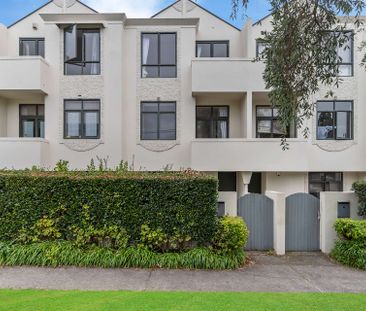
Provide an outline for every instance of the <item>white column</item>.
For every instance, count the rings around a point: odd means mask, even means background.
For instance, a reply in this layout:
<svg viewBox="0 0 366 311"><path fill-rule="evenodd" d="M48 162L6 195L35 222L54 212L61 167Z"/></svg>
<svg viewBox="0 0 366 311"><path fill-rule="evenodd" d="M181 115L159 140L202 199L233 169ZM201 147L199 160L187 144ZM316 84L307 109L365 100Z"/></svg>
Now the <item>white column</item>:
<svg viewBox="0 0 366 311"><path fill-rule="evenodd" d="M253 138L253 97L252 92L247 92L246 95L246 138L251 139L249 138Z"/></svg>
<svg viewBox="0 0 366 311"><path fill-rule="evenodd" d="M240 176L240 180L242 183L240 188L239 186L239 192L240 190L239 197L245 196L244 195L249 193L248 188L249 185L251 180L252 172L239 172Z"/></svg>
<svg viewBox="0 0 366 311"><path fill-rule="evenodd" d="M286 200L286 196L284 193L271 191L266 191L266 196L273 200L274 232L273 234L274 238L274 249L277 255L285 255L286 250L285 245L286 238L285 234L286 216L286 205L285 207Z"/></svg>

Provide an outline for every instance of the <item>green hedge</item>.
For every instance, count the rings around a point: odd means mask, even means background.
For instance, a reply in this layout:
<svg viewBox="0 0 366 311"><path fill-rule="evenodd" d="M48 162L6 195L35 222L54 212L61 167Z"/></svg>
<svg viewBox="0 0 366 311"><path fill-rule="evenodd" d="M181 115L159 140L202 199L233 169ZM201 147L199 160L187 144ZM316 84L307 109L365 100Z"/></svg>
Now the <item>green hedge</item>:
<svg viewBox="0 0 366 311"><path fill-rule="evenodd" d="M347 240L339 240L335 242L335 246L331 253L332 257L339 262L348 266L361 269L366 270L366 243L362 243L357 241Z"/></svg>
<svg viewBox="0 0 366 311"><path fill-rule="evenodd" d="M147 225L153 229L159 228L168 235L173 235L177 232L191 237L193 241L199 244L211 243L217 228L216 206L217 202L217 180L213 178L191 171L183 172L144 173L128 172L121 174L110 172L93 173L81 172L12 172L2 171L0 175L0 241L12 241L18 238L20 233L34 231L34 226L41 218L56 220L57 230L61 233L60 240L67 240L70 233L70 227L83 227L83 208L87 205L90 215L90 221L96 229L106 227L117 226L126 230L132 244L139 240L142 225Z"/></svg>
<svg viewBox="0 0 366 311"><path fill-rule="evenodd" d="M359 200L359 215L362 216L366 216L366 181L358 181L353 184L353 189Z"/></svg>
<svg viewBox="0 0 366 311"><path fill-rule="evenodd" d="M340 238L350 240L362 242L366 242L366 220L360 221L361 220L343 219L338 219L335 224L334 226L337 233Z"/></svg>
<svg viewBox="0 0 366 311"><path fill-rule="evenodd" d="M115 268L157 268L180 269L234 269L238 268L244 264L245 256L244 251L240 251L228 254L219 254L212 250L207 248L196 248L186 252L178 253L157 253L147 249L130 247L125 249L117 250L113 250L106 248L93 247L86 249L81 249L69 242L47 242L24 245L5 243L0 242L0 265L15 266L20 266L24 265L33 266L48 266L52 267L67 266L92 267Z"/></svg>

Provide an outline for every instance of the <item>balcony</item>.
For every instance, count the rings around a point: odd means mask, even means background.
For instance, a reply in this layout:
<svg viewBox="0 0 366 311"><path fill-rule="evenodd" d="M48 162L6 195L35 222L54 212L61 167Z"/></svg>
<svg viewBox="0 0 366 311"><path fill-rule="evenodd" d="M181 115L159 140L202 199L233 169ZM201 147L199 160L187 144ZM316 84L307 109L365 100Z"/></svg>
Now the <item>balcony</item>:
<svg viewBox="0 0 366 311"><path fill-rule="evenodd" d="M265 91L265 85L262 76L264 69L264 64L260 62L254 62L250 59L217 58L196 58L192 60L192 89L193 95L203 93L242 93L250 91L255 92Z"/></svg>
<svg viewBox="0 0 366 311"><path fill-rule="evenodd" d="M49 65L42 57L36 56L30 57L13 57L15 58L4 57L0 58L0 96L11 98L16 97L20 92L44 94L48 94L48 85L49 81L48 76Z"/></svg>
<svg viewBox="0 0 366 311"><path fill-rule="evenodd" d="M45 166L45 154L48 144L47 140L38 138L0 138L0 169L6 168L9 169L21 169L30 168L33 166Z"/></svg>
<svg viewBox="0 0 366 311"><path fill-rule="evenodd" d="M280 145L280 139L197 139L192 141L191 156L191 168L195 170L208 171L256 171L260 172L267 171L285 172L334 171L335 166L338 171L362 171L366 170L366 161L364 161L364 151L361 145L356 145L341 152L328 152L323 150L311 142L301 139L291 138L287 140L289 144L289 150L283 151Z"/></svg>

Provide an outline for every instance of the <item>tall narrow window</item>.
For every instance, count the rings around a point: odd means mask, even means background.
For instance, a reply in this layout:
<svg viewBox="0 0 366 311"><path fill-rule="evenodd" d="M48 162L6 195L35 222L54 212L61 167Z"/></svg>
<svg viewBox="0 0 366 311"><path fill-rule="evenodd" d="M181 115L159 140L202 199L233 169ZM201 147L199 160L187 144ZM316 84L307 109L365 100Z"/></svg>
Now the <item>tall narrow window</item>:
<svg viewBox="0 0 366 311"><path fill-rule="evenodd" d="M265 49L267 48L268 44L267 42L262 39L257 39L256 42L256 57L261 57Z"/></svg>
<svg viewBox="0 0 366 311"><path fill-rule="evenodd" d="M197 106L196 111L196 138L229 138L229 106Z"/></svg>
<svg viewBox="0 0 366 311"><path fill-rule="evenodd" d="M353 101L318 101L317 104L317 140L349 140L353 138Z"/></svg>
<svg viewBox="0 0 366 311"><path fill-rule="evenodd" d="M26 104L19 105L20 125L20 137L27 137L31 138L36 137L45 138L44 123L44 105Z"/></svg>
<svg viewBox="0 0 366 311"><path fill-rule="evenodd" d="M175 78L177 75L177 70L176 33L142 33L142 48L141 46L142 53L142 61L141 59L142 67L142 78Z"/></svg>
<svg viewBox="0 0 366 311"><path fill-rule="evenodd" d="M45 57L45 42L44 38L20 38L19 45L19 55L22 56L40 56Z"/></svg>
<svg viewBox="0 0 366 311"><path fill-rule="evenodd" d="M64 137L67 139L96 139L100 138L100 100L66 100L64 104Z"/></svg>
<svg viewBox="0 0 366 311"><path fill-rule="evenodd" d="M315 196L319 197L319 193L321 192L330 191L343 191L343 174L340 172L312 172L310 173L309 174L309 193Z"/></svg>
<svg viewBox="0 0 366 311"><path fill-rule="evenodd" d="M290 126L284 131L281 126L278 113L278 109L274 108L270 106L258 106L256 111L257 127L257 138L279 138L284 136L287 137L296 137L296 131L295 126Z"/></svg>
<svg viewBox="0 0 366 311"><path fill-rule="evenodd" d="M176 102L141 102L141 140L176 140Z"/></svg>
<svg viewBox="0 0 366 311"><path fill-rule="evenodd" d="M338 66L339 76L347 77L348 76L353 76L353 33L352 31L349 31L345 32L346 39L343 45L337 48L337 53L339 64Z"/></svg>
<svg viewBox="0 0 366 311"><path fill-rule="evenodd" d="M87 29L79 28L75 25L65 28L64 37L64 53L65 71L65 75L100 75L100 29Z"/></svg>
<svg viewBox="0 0 366 311"><path fill-rule="evenodd" d="M229 41L197 41L196 44L196 57L229 57Z"/></svg>

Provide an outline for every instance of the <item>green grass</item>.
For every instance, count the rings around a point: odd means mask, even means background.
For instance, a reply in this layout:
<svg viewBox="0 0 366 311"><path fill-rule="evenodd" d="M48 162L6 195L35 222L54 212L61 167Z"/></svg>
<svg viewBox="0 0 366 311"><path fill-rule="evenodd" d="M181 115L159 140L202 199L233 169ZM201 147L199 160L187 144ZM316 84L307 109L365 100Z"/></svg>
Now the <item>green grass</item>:
<svg viewBox="0 0 366 311"><path fill-rule="evenodd" d="M157 310L188 311L192 310L203 311L207 310L211 311L222 310L228 311L235 310L316 310L364 310L366 302L366 295L348 294L288 293L199 293L177 292L93 292L67 291L46 291L24 290L0 290L0 311L36 311L40 310L53 311L63 310L74 311L96 310L101 311L111 310L115 311L144 310L153 311Z"/></svg>

